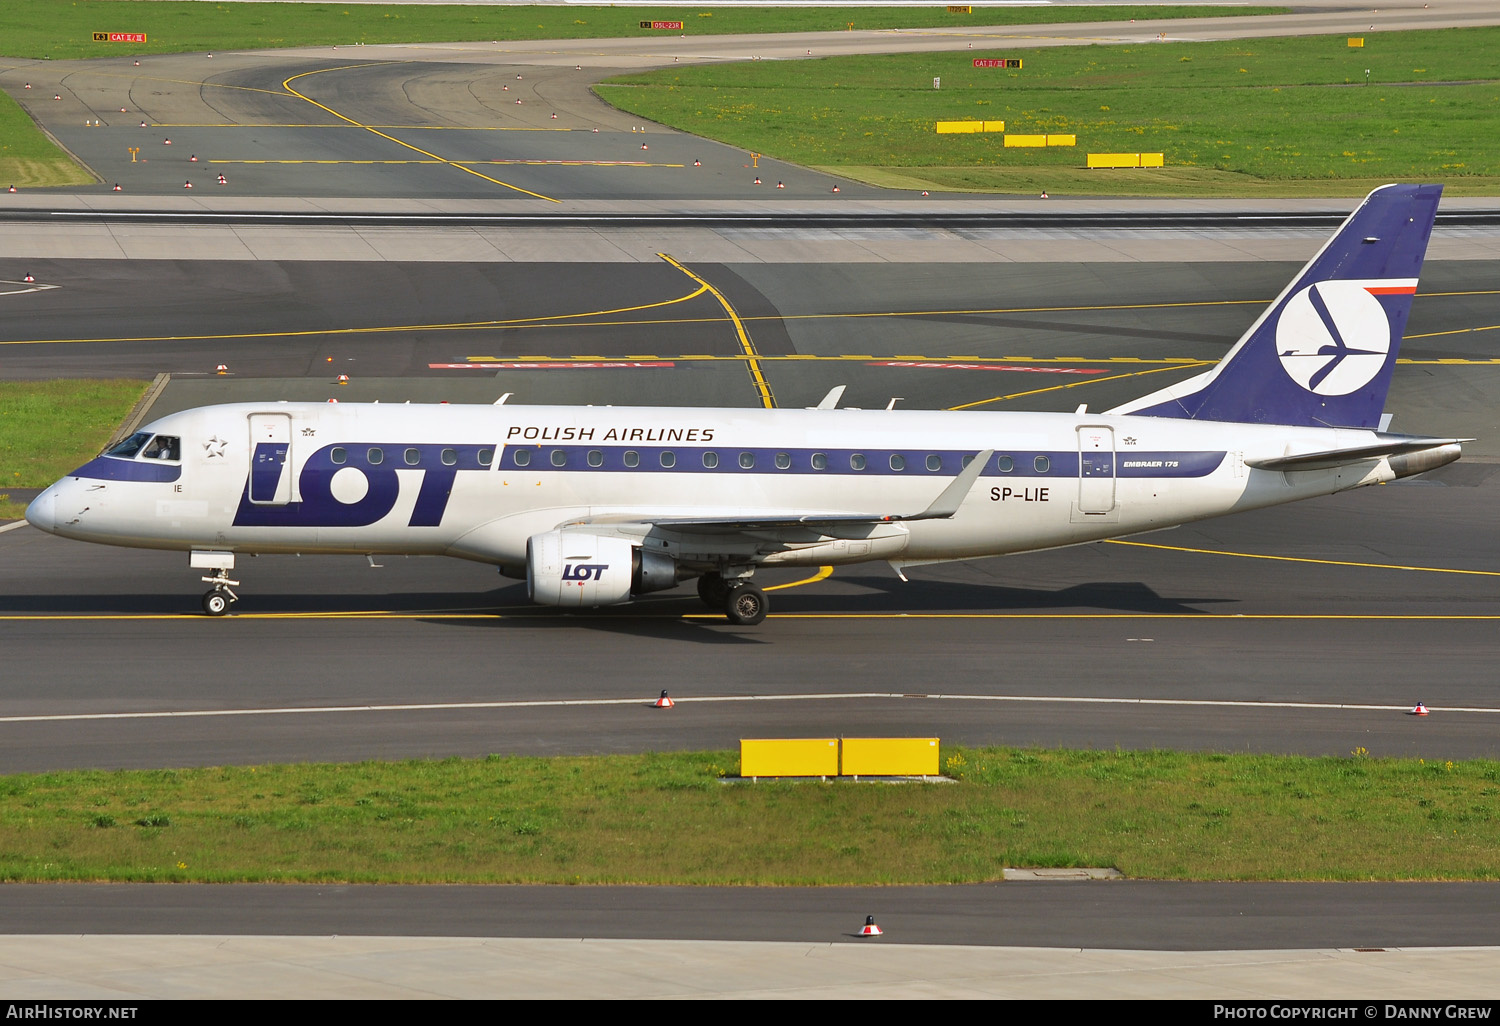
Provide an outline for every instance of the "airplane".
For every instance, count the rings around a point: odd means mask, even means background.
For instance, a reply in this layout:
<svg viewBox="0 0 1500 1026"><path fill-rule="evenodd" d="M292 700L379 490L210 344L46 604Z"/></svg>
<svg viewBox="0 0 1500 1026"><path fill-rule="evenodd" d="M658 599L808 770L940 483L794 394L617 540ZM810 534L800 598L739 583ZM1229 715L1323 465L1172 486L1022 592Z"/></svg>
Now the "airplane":
<svg viewBox="0 0 1500 1026"><path fill-rule="evenodd" d="M1391 434L1383 407L1443 187L1436 185L1387 185L1372 191L1224 357L1210 369L1101 414L839 409L840 387L812 409L632 408L489 405L414 405L265 402L210 406L162 416L39 494L25 514L32 525L58 536L123 546L189 551L189 568L211 571L202 611L218 617L239 599L229 575L240 555L259 553L439 554L492 564L505 576L525 579L532 602L563 608L614 606L695 578L701 600L739 626L761 623L770 603L751 579L757 568L888 562L904 580L906 567L1047 549L1139 533L1417 475L1459 459L1464 439Z"/></svg>

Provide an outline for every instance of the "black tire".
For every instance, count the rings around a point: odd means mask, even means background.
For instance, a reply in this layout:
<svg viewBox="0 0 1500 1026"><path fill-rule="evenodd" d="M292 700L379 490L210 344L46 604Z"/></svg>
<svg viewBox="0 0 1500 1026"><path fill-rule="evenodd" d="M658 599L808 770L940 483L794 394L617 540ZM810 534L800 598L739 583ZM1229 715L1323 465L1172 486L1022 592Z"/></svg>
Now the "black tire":
<svg viewBox="0 0 1500 1026"><path fill-rule="evenodd" d="M730 589L724 604L726 616L731 623L749 626L757 625L765 619L768 611L768 598L762 590L751 584L742 584Z"/></svg>
<svg viewBox="0 0 1500 1026"><path fill-rule="evenodd" d="M224 616L230 605L230 598L222 592L215 590L206 593L203 598L202 605L204 613L209 616Z"/></svg>
<svg viewBox="0 0 1500 1026"><path fill-rule="evenodd" d="M704 574L698 578L697 587L700 599L711 609L722 609L728 597L729 591L729 586L719 574L715 572Z"/></svg>

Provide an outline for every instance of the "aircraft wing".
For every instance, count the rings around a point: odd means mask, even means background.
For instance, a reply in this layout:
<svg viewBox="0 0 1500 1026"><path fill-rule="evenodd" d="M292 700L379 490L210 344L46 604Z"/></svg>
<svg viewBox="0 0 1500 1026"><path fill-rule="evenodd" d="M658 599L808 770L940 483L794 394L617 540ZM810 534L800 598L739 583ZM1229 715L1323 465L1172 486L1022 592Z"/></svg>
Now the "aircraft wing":
<svg viewBox="0 0 1500 1026"><path fill-rule="evenodd" d="M684 530L701 530L714 533L725 532L876 524L950 518L954 515L994 454L994 450L988 449L979 453L944 489L926 509L916 513L868 512L820 512L770 511L762 514L688 515L684 516L643 514L639 512L601 514L569 521L560 526L591 524L646 524Z"/></svg>
<svg viewBox="0 0 1500 1026"><path fill-rule="evenodd" d="M1269 458L1246 459L1244 464L1256 469L1289 472L1331 469L1371 460L1398 456L1455 446L1473 439L1396 436L1374 444ZM1455 451L1452 458L1458 458Z"/></svg>

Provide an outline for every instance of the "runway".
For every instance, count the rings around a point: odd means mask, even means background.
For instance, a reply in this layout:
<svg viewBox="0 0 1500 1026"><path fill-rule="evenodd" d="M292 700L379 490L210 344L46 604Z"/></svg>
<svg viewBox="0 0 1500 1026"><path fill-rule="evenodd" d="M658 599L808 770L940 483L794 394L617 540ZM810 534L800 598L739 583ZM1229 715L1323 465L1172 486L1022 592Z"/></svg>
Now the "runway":
<svg viewBox="0 0 1500 1026"><path fill-rule="evenodd" d="M1462 462L1426 478L1087 548L915 570L905 585L881 566L768 574L775 611L759 629L732 629L683 589L621 608L563 616L524 604L524 589L483 567L450 560L265 557L245 561L239 614L220 621L193 615L201 585L179 555L81 546L24 527L0 533L0 637L9 682L0 712L0 772L460 755L733 748L741 737L799 733L937 734L945 743L1142 748L1497 758L1495 509L1500 307L1493 228L1436 232L1391 394L1395 430L1476 437ZM1041 410L1104 409L1216 361L1327 235L1319 230L878 227L480 228L45 226L26 221L0 236L0 278L54 288L1 287L0 377L173 375L154 411L248 398L544 403L806 406L840 383L851 406ZM397 64L302 53L215 56L212 83L181 55L137 72L108 62L44 69L69 88L56 131L107 179L133 175L128 193L71 192L50 205L463 213L484 209L743 211L773 204L745 181L745 155L649 126L645 164L640 133L589 95L570 55L440 53ZM15 931L660 938L843 944L873 899L888 902L895 943L1216 951L1494 944L1494 885L1188 885L1107 884L845 891L489 890L25 887L0 889ZM515 73L561 123L480 124L516 86ZM773 199L812 211L829 200L832 178L775 166L787 185ZM1324 953L1245 989L1264 994L1346 963ZM230 177L224 192L181 191L186 155ZM126 145L169 132L173 158L129 163ZM845 185L839 197L876 212L915 202ZM84 131L82 110L104 110L105 93L132 121ZM209 160L324 159L403 164L209 164ZM1142 989L1174 978L1171 961L1152 963ZM459 80L478 83L461 104L441 106ZM193 974L169 964L151 994ZM669 712L648 707L662 687L679 701ZM1336 202L1268 205L1327 213ZM591 69L642 60L610 53ZM985 199L985 211L1034 201ZM1118 206L1077 199L1078 212Z"/></svg>

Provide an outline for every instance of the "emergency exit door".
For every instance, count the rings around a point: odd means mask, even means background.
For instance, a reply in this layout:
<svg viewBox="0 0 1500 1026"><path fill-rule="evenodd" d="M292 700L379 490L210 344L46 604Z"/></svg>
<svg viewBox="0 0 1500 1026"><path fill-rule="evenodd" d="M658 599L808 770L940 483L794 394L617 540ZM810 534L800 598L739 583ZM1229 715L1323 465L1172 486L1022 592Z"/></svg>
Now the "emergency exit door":
<svg viewBox="0 0 1500 1026"><path fill-rule="evenodd" d="M1079 486L1078 509L1082 514L1107 514L1115 508L1116 458L1113 429L1105 426L1080 426L1078 430L1079 464Z"/></svg>
<svg viewBox="0 0 1500 1026"><path fill-rule="evenodd" d="M265 505L289 503L292 497L291 464L291 431L290 416L286 414L251 414L249 420L251 460L249 486L249 498L252 503Z"/></svg>

